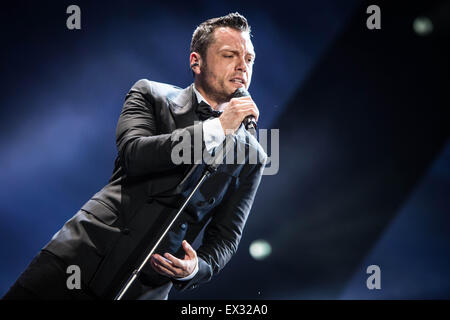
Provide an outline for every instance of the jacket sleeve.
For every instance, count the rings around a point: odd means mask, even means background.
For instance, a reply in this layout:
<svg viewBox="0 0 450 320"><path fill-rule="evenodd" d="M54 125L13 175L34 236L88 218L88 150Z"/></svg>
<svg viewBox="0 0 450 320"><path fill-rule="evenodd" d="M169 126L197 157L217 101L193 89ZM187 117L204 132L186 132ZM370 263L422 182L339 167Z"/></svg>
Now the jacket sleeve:
<svg viewBox="0 0 450 320"><path fill-rule="evenodd" d="M214 211L212 215L212 219L206 227L202 244L197 251L199 270L194 278L188 281L184 281L172 280L175 288L181 291L196 288L199 284L207 282L225 266L237 250L243 231L244 227L252 206L257 190L259 186L267 157L262 162L255 165L245 165L239 177L240 183L236 191L232 193L228 199L223 199L221 203Z"/></svg>
<svg viewBox="0 0 450 320"><path fill-rule="evenodd" d="M192 163L202 160L194 158L196 155L201 157L201 153L194 154L194 133L198 136L203 137L203 126L202 122L181 129L177 129L170 133L161 135L158 131L158 121L156 115L158 111L153 95L152 88L150 81L143 79L136 82L127 94L125 100L118 122L116 129L116 141L119 157L122 165L126 173L131 176L144 175L149 173L158 172L174 168L177 164L173 162L171 156L174 146L183 141L183 147L189 145ZM203 139L200 138L201 150L205 147ZM188 137L190 141L186 141Z"/></svg>

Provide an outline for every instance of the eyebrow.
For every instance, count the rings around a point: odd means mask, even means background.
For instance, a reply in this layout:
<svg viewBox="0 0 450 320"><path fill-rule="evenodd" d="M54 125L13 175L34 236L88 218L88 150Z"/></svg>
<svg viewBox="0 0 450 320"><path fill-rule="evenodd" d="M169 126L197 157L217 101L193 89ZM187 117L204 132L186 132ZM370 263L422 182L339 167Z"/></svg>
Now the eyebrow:
<svg viewBox="0 0 450 320"><path fill-rule="evenodd" d="M222 49L220 49L219 52L226 51L231 52L238 55L241 53L237 50L230 49L224 48ZM249 52L245 55L249 55L252 56L253 59L255 59L256 55L253 53Z"/></svg>

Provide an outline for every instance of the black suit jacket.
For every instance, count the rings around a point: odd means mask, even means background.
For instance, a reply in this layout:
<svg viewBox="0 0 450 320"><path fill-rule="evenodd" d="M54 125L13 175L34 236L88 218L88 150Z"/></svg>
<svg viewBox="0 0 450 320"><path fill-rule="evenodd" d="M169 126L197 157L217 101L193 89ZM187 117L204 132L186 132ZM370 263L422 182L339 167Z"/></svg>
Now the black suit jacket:
<svg viewBox="0 0 450 320"><path fill-rule="evenodd" d="M203 173L205 163L175 165L171 159L172 148L178 143L177 137L188 131L193 141L195 131L203 138L202 125L195 111L198 104L192 85L184 89L143 79L135 83L126 96L117 126L116 139L118 152L112 176L107 185L98 192L58 231L44 248L52 252L68 263L80 266L83 285L100 297L113 298L134 268L138 266L176 212L183 200ZM177 289L194 288L200 283L208 281L222 269L236 251L260 181L267 157L257 140L242 125L235 134L235 152L245 150L245 163L220 166L216 172L206 179L158 248L159 253L169 252L181 258L185 256L181 244L183 238L192 243L206 224L202 245L198 249L199 271L193 279L186 281L178 281L156 274L150 265L144 268L141 278L143 282L155 287L172 281ZM248 156L250 149L257 152L259 162L249 165ZM194 158L194 144L192 143L192 161L200 161ZM200 146L206 148L202 138Z"/></svg>

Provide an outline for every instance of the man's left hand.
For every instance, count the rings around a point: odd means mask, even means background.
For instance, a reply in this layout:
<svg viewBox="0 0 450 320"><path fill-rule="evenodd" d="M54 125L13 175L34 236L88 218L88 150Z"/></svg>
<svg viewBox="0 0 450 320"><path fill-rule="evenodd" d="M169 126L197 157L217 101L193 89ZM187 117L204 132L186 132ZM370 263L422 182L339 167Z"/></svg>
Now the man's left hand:
<svg viewBox="0 0 450 320"><path fill-rule="evenodd" d="M163 258L160 254L152 254L151 264L154 270L161 274L165 276L176 278L183 278L189 276L195 269L198 263L198 260L196 252L186 240L182 241L182 246L186 254L185 255L184 259L179 259L169 253L165 253Z"/></svg>

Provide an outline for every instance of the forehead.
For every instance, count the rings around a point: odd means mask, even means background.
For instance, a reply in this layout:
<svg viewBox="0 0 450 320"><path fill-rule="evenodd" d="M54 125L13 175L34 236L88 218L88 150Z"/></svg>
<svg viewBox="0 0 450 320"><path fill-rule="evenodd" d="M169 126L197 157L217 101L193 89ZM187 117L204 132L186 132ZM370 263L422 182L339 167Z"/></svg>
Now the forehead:
<svg viewBox="0 0 450 320"><path fill-rule="evenodd" d="M226 27L220 27L214 30L214 40L210 47L216 50L220 50L225 49L238 50L246 53L255 54L253 45L251 41L250 36L248 32L243 32L232 28Z"/></svg>

